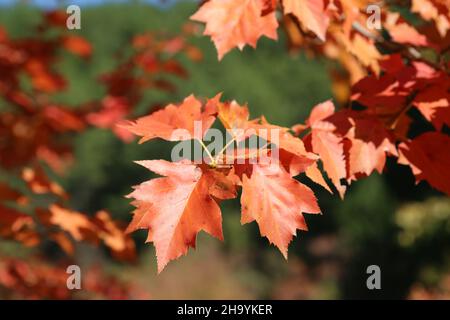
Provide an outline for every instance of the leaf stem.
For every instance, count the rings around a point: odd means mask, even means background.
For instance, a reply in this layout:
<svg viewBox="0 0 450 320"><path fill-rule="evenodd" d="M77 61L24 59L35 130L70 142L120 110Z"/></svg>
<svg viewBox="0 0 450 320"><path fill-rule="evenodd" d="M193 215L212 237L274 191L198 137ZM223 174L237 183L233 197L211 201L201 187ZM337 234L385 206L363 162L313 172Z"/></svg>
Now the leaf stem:
<svg viewBox="0 0 450 320"><path fill-rule="evenodd" d="M385 39L381 36L373 33L366 29L358 22L353 22L352 25L353 30L368 38L372 40L385 49L391 51L399 52L402 56L410 61L419 61L428 65L437 70L443 71L448 73L444 66L429 60L423 58L422 55L416 48Z"/></svg>
<svg viewBox="0 0 450 320"><path fill-rule="evenodd" d="M215 159L210 152L202 140L197 138L196 140L200 143L202 147L206 152L211 161L211 165L214 166L216 165L216 161Z"/></svg>
<svg viewBox="0 0 450 320"><path fill-rule="evenodd" d="M236 136L233 136L233 137L220 151L216 156L215 158L215 162L217 162L218 159L226 150L236 139Z"/></svg>

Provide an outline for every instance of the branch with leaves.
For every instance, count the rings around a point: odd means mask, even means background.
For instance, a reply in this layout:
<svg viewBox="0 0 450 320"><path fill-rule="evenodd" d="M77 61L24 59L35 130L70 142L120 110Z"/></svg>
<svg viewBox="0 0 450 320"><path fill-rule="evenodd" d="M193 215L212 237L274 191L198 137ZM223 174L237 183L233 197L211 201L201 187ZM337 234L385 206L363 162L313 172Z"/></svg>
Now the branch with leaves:
<svg viewBox="0 0 450 320"><path fill-rule="evenodd" d="M319 213L320 209L313 191L293 177L304 175L330 192L334 191L344 198L346 190L353 182L376 172L383 173L387 157L397 158L398 163L410 166L417 181L426 180L430 185L446 194L450 194L450 177L446 168L450 162L450 138L445 130L450 124L450 86L448 49L450 38L450 3L445 0L424 0L428 6L421 6L419 1L413 0L411 10L423 19L413 26L385 4L381 6L380 22L387 36L379 30L369 31L364 27L368 18L366 10L371 1L335 0L210 0L204 2L191 19L205 24L204 34L212 38L220 60L233 48L256 47L259 38L263 36L276 40L280 22L288 36L290 48L302 49L339 61L347 74L348 92L342 102L350 107L338 111L330 100L314 107L305 123L288 128L272 125L263 117L249 120L247 107L234 102L220 102L219 95L203 103L191 95L178 106L172 105L129 124L126 129L141 137L141 143L156 138L172 141L171 133L181 128L193 134L193 123L199 120L206 131L217 118L228 131L252 129L257 137L261 130L280 130L280 137L276 144L269 140L270 148L245 149L244 163L239 163L236 156L225 169L217 165L222 156L214 157L202 142L209 158L197 164L188 159L174 163L163 160L145 160L137 163L164 177L141 183L129 196L136 209L128 230L149 229L147 241L155 244L159 271L163 269L169 261L187 253L189 247L195 247L196 235L202 230L219 239L223 240L219 202L236 197L241 189L241 224L257 221L261 233L287 257L288 246L298 229L308 230L302 213ZM426 132L414 137L410 135L411 122L424 120L431 123L435 130ZM279 156L275 162L262 164L253 160L254 154L265 153L273 156L276 150ZM433 60L422 58L422 49L433 50L437 58ZM419 112L421 119L410 112L413 108ZM195 139L202 141L203 136Z"/></svg>

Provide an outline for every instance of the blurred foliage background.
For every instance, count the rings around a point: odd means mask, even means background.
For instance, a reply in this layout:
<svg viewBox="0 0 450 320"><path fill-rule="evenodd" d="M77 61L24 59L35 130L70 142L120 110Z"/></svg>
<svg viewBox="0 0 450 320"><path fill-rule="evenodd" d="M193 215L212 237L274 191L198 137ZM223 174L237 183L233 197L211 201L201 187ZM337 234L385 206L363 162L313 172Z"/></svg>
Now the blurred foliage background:
<svg viewBox="0 0 450 320"><path fill-rule="evenodd" d="M306 216L310 231L299 233L290 246L288 261L260 235L255 224L240 226L239 200L222 203L225 242L221 243L203 234L199 236L197 249L169 265L160 275L156 275L156 260L152 246L144 244L145 232L135 234L140 259L134 264L118 263L88 247L77 248L77 258L81 264L93 264L100 260L107 269L125 280L136 281L155 298L209 299L222 298L315 299L352 298L450 298L450 199L435 191L423 182L416 186L410 170L391 162L382 176L375 174L352 185L344 201L309 183L318 196L323 216ZM190 75L185 79L173 79L177 86L173 94L150 89L141 105L136 107L135 116L145 114L151 106L179 101L189 94L210 97L222 91L225 99L235 99L241 103L248 102L253 117L263 114L273 123L289 126L304 120L314 105L332 97L331 81L326 70L328 61L308 58L302 54L292 55L287 52L282 34L278 42L261 40L257 50L245 49L242 53L234 50L219 63L212 43L205 37L192 37L188 40L200 48L204 56L202 62L183 61ZM122 4L106 4L82 8L82 28L79 32L92 43L95 52L88 62L66 55L57 66L69 81L69 88L57 99L72 106L104 96L104 89L97 81L99 75L113 69L127 49L133 35L149 31L172 35L178 34L197 6L192 2L181 2L165 8L130 1ZM139 159L168 158L170 145L160 141L139 145L135 142L126 145L108 130L90 129L75 138L75 164L60 182L72 196L72 208L91 213L106 207L116 218L129 222L132 208L124 197L134 185L148 179L148 173L132 162ZM25 37L40 20L39 9L26 4L0 8L0 23L15 37ZM366 286L366 268L373 263L381 268L381 290L368 290ZM12 255L26 254L11 245L2 245L0 249Z"/></svg>

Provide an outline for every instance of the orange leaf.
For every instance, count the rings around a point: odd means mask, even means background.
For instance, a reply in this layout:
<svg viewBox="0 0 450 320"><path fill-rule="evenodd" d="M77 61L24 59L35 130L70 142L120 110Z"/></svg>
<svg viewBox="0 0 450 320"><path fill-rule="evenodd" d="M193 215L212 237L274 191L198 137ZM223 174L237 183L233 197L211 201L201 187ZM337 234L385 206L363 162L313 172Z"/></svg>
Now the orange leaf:
<svg viewBox="0 0 450 320"><path fill-rule="evenodd" d="M331 101L327 101L314 107L307 122L311 128L311 144L313 152L319 154L325 171L335 186L342 198L345 192L345 186L341 185L341 179L346 178L346 170L344 154L344 148L342 140L335 132L336 126L325 119L333 114L335 107Z"/></svg>
<svg viewBox="0 0 450 320"><path fill-rule="evenodd" d="M191 18L192 20L206 23L204 34L211 36L218 52L219 61L229 51L237 46L241 51L246 44L255 48L258 40L263 35L274 40L277 40L277 31L278 23L276 17L275 12L271 12L263 16L262 13L265 5L264 0L210 0L204 4Z"/></svg>
<svg viewBox="0 0 450 320"><path fill-rule="evenodd" d="M399 13L394 13L388 12L384 26L388 30L391 37L393 41L404 44L409 44L417 46L427 46L428 44L427 38L423 35L401 18Z"/></svg>
<svg viewBox="0 0 450 320"><path fill-rule="evenodd" d="M24 168L22 171L22 178L27 184L33 193L40 194L52 193L67 200L68 196L62 187L58 183L51 181L42 168L37 166L34 168Z"/></svg>
<svg viewBox="0 0 450 320"><path fill-rule="evenodd" d="M325 41L326 33L330 20L325 11L324 0L283 0L284 14L292 13L299 20L303 27L314 32L318 36L320 40Z"/></svg>
<svg viewBox="0 0 450 320"><path fill-rule="evenodd" d="M282 167L276 165L266 166L254 165L252 173L250 177L244 176L243 181L243 189L241 199L242 212L241 223L243 224L255 221L258 223L261 235L267 237L269 241L279 248L285 258L287 258L288 245L296 233L296 229L307 230L307 226L302 213L321 213L313 192L307 187L291 177Z"/></svg>
<svg viewBox="0 0 450 320"><path fill-rule="evenodd" d="M332 193L332 191L325 180L322 174L317 165L317 163L315 163L306 168L305 172L306 176L314 182L320 185L328 191L328 192Z"/></svg>
<svg viewBox="0 0 450 320"><path fill-rule="evenodd" d="M249 111L246 105L241 107L236 101L233 101L229 103L220 103L218 106L218 116L224 127L230 131L233 136L236 136L237 133L233 130L239 129L244 130L248 128L249 122Z"/></svg>
<svg viewBox="0 0 450 320"><path fill-rule="evenodd" d="M450 28L450 5L448 0L412 0L412 4L411 11L417 13L421 15L423 19L434 22L442 38L444 38Z"/></svg>
<svg viewBox="0 0 450 320"><path fill-rule="evenodd" d="M197 233L203 230L221 240L223 239L221 210L213 199L210 191L214 181L209 174L192 164L182 162L173 163L162 160L137 162L152 171L166 177L151 180L143 183L136 187L129 197L136 199L137 211L127 231L133 231L139 229L149 229L147 241L155 244L158 263L158 272L162 271L169 261L177 258L187 253L189 247L195 247ZM215 197L220 193L214 192Z"/></svg>
<svg viewBox="0 0 450 320"><path fill-rule="evenodd" d="M167 106L163 109L155 112L148 116L137 119L136 122L131 122L123 127L136 135L141 136L140 143L156 138L160 138L171 141L189 140L195 138L201 139L205 133L211 126L215 120L216 106L220 98L220 94L209 100L203 109L201 102L192 95L186 98L181 105L178 106L171 104ZM201 132L196 132L196 124L200 125ZM183 130L178 132L178 135L176 130Z"/></svg>
<svg viewBox="0 0 450 320"><path fill-rule="evenodd" d="M113 221L110 215L107 211L102 210L102 211L97 212L93 221L97 225L98 229L97 233L100 239L102 239L104 243L107 247L111 249L113 255L116 259L130 261L134 260L136 256L135 250L135 246L133 240L126 234L122 228L120 228L117 222Z"/></svg>
<svg viewBox="0 0 450 320"><path fill-rule="evenodd" d="M69 36L65 36L63 39L63 46L68 50L73 53L82 57L89 57L92 53L92 46L87 40L80 36L71 35Z"/></svg>
<svg viewBox="0 0 450 320"><path fill-rule="evenodd" d="M62 207L56 204L52 204L49 208L50 217L49 218L49 222L54 225L59 226L63 230L69 233L76 241L80 241L86 238L88 234L95 233L95 225L90 221L88 217L79 212L70 210Z"/></svg>

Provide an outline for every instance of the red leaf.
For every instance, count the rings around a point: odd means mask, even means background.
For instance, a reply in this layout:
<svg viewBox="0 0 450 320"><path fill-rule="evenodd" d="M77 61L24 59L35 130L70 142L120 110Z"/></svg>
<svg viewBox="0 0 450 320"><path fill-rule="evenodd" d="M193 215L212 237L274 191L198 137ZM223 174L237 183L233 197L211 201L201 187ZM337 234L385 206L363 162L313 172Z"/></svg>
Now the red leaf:
<svg viewBox="0 0 450 320"><path fill-rule="evenodd" d="M368 176L375 170L381 173L385 165L386 159L386 154L397 156L397 152L393 136L379 119L364 112L354 112L349 114L349 120L351 127L345 136L350 140L351 144L348 151L349 155L348 164L348 178L355 179L358 174L364 174Z"/></svg>
<svg viewBox="0 0 450 320"><path fill-rule="evenodd" d="M428 87L417 94L414 99L414 104L428 121L432 122L437 130L441 130L444 124L450 127L450 79L446 78L438 82L434 85Z"/></svg>
<svg viewBox="0 0 450 320"><path fill-rule="evenodd" d="M423 134L409 142L400 144L399 147L400 154L399 163L410 165L417 182L425 180L433 187L449 195L450 195L450 171L447 169L450 162L450 136L436 132L429 132Z"/></svg>

